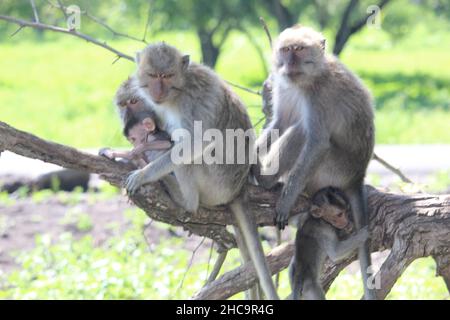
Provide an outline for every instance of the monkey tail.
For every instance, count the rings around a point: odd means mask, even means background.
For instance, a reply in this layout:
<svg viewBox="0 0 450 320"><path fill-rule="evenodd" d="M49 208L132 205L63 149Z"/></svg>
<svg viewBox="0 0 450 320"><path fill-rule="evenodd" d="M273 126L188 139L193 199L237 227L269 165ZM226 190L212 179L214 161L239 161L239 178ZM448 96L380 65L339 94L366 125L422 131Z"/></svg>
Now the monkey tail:
<svg viewBox="0 0 450 320"><path fill-rule="evenodd" d="M233 213L246 245L248 253L253 263L255 269L262 289L267 299L272 300L278 300L279 298L272 280L270 271L264 253L262 245L259 239L259 235L256 224L253 217L245 207L245 201L242 196L238 196L229 206Z"/></svg>
<svg viewBox="0 0 450 320"><path fill-rule="evenodd" d="M357 230L369 225L369 215L367 205L367 197L363 183L361 181L358 186L350 190L348 195L351 207L352 214ZM364 290L364 298L367 300L376 300L376 294L373 288L369 288L369 284L373 275L370 246L370 237L358 250L358 258L360 262L361 272L363 280Z"/></svg>
<svg viewBox="0 0 450 320"><path fill-rule="evenodd" d="M300 300L301 294L303 290L303 283L300 278L302 273L301 268L302 267L297 264L297 262L296 258L295 253L291 260L289 267L289 278L292 292L291 295L291 299L294 300Z"/></svg>

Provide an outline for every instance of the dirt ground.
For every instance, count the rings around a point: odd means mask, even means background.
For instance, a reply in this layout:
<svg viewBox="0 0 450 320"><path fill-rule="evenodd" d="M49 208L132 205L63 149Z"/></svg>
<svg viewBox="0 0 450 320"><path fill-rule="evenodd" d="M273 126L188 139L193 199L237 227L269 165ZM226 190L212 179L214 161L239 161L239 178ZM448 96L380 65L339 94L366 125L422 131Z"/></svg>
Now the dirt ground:
<svg viewBox="0 0 450 320"><path fill-rule="evenodd" d="M125 217L124 212L135 207L127 202L126 197L118 195L109 199L100 200L91 194L82 194L75 204L68 203L61 195L56 195L38 203L30 198L13 200L14 202L6 205L0 201L0 270L6 272L18 267L14 260L14 252L30 250L34 247L36 236L40 234L49 234L53 239L57 239L60 234L70 231L76 239L88 234L92 235L95 245L100 245L110 238L118 235L129 227L132 223ZM189 237L180 229L174 229L164 230L151 225L145 229L146 242L156 243L171 236L187 236L184 246L188 250L193 250L198 244L201 238L194 236ZM92 228L84 232L77 228L76 223L70 223L67 218L70 212L88 214L92 223ZM206 251L209 247L208 240L202 245ZM111 229L112 223L118 226Z"/></svg>

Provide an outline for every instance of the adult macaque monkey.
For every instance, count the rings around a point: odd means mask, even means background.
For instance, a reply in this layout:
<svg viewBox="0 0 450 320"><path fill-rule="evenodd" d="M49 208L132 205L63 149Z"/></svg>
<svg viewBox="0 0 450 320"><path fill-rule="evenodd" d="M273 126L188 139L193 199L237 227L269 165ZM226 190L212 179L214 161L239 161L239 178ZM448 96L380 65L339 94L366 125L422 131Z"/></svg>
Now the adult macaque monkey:
<svg viewBox="0 0 450 320"><path fill-rule="evenodd" d="M123 128L125 128L127 120L137 113L145 111L153 112L152 105L148 103L142 98L138 92L138 87L136 87L136 81L134 75L122 83L117 90L114 100Z"/></svg>
<svg viewBox="0 0 450 320"><path fill-rule="evenodd" d="M136 77L143 96L152 104L164 130L172 135L178 129L183 129L190 134L191 145L195 145L194 138L194 121L200 121L203 132L209 129L218 130L225 138L227 129L246 131L252 128L249 117L241 101L211 69L196 63L190 63L189 56L183 55L175 48L164 43L148 45L144 50L137 54L136 60L138 69ZM228 205L234 214L237 225L236 236L239 248L245 261L251 259L257 272L260 284L267 299L278 299L258 234L256 225L247 209L243 193L243 186L247 180L250 166L249 161L252 151L251 138L245 140L245 147L233 151L236 160L241 155L245 155L245 163L226 164L225 159L220 163L208 164L196 161L204 155L212 144L206 145L202 140L200 149L186 155L183 164L172 162L170 150L141 170L134 171L127 179L126 188L131 195L144 184L154 182L174 171L186 201L183 206L187 211L194 212L201 206L212 207L220 205ZM225 150L218 147L213 150L226 155ZM174 148L184 140L180 142L175 141Z"/></svg>
<svg viewBox="0 0 450 320"><path fill-rule="evenodd" d="M325 294L321 285L320 280L325 259L327 256L334 262L338 262L352 254L368 237L368 231L366 226L344 240L340 240L337 233L338 229L341 230L351 231L352 226L348 214L348 204L346 203L345 196L341 194L339 190L330 187L319 190L312 199L313 207L310 212L311 215L302 226L299 225L295 242L295 251L289 269L289 275L292 292L291 298L295 300L301 299L308 300L325 300Z"/></svg>
<svg viewBox="0 0 450 320"><path fill-rule="evenodd" d="M273 49L273 119L257 141L257 146L269 144L269 150L266 155L261 155L261 168L255 172L257 180L266 188L270 188L281 179L285 182L276 206L275 222L281 230L286 226L290 212L300 194L305 192L309 197L323 187L332 186L343 190L350 202L355 225L358 230L368 224L368 219L363 181L367 167L372 155L374 144L374 117L371 96L359 79L334 57L325 54L325 38L319 33L310 28L298 25L282 31ZM368 241L360 247L359 258L363 276L366 300L375 298L374 292L368 289L368 281L371 262ZM279 159L279 169L276 174L264 175L265 168L275 159ZM273 142L270 138L270 132L275 129L279 129L279 138Z"/></svg>

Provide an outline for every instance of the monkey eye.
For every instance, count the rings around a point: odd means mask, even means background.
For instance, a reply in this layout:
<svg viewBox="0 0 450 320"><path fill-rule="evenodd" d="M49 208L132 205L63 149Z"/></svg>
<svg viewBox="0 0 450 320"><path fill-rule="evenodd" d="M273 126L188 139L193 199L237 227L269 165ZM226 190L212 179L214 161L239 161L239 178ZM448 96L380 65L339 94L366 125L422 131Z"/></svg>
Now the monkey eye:
<svg viewBox="0 0 450 320"><path fill-rule="evenodd" d="M280 50L285 53L289 51L290 49L290 47L282 47Z"/></svg>
<svg viewBox="0 0 450 320"><path fill-rule="evenodd" d="M135 98L131 98L133 99L130 99L129 103L133 105L137 104L138 102L139 101Z"/></svg>
<svg viewBox="0 0 450 320"><path fill-rule="evenodd" d="M344 216L344 213L342 212L340 212L337 216L341 218L342 217Z"/></svg>
<svg viewBox="0 0 450 320"><path fill-rule="evenodd" d="M146 74L152 78L157 78L157 75L153 73L148 73Z"/></svg>

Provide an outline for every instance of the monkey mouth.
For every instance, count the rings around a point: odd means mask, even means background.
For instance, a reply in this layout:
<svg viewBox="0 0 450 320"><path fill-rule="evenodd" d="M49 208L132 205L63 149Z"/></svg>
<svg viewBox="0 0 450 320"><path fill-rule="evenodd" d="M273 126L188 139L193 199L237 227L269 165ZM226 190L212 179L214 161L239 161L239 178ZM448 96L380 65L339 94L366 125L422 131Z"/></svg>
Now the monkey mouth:
<svg viewBox="0 0 450 320"><path fill-rule="evenodd" d="M287 77L291 78L295 78L303 75L304 73L304 72L297 70L287 70L286 74L287 76Z"/></svg>

